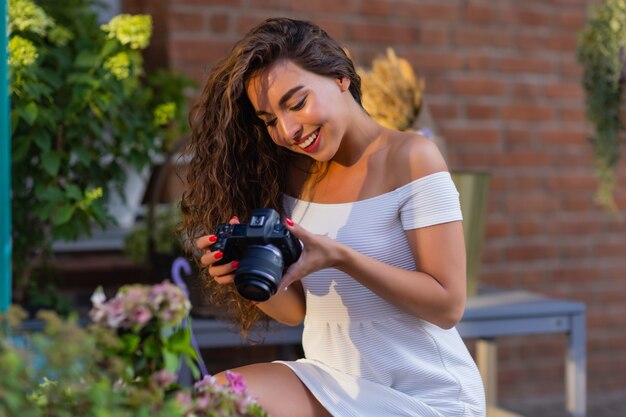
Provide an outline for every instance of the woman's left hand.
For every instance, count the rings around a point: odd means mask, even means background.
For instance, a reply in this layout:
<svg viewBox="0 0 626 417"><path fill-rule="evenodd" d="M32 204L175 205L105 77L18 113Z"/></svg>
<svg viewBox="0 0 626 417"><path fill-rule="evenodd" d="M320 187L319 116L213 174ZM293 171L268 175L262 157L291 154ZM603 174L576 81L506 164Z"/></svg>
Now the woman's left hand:
<svg viewBox="0 0 626 417"><path fill-rule="evenodd" d="M303 246L302 253L299 259L287 269L282 279L279 290L285 290L293 283L316 271L327 268L334 267L339 261L339 243L328 237L314 234L309 232L299 225L294 223L291 219L287 219L286 226L291 233L301 241Z"/></svg>

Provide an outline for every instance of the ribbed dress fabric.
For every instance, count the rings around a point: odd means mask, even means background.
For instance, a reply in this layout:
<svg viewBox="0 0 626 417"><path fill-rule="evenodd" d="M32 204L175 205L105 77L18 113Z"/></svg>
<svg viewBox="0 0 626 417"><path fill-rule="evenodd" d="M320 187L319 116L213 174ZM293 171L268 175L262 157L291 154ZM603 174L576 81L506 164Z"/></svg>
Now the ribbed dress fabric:
<svg viewBox="0 0 626 417"><path fill-rule="evenodd" d="M484 390L478 369L455 328L447 330L403 312L362 285L355 279L336 269L324 269L305 277L302 281L305 290L307 311L304 323L303 344L305 358L294 361L276 361L291 368L324 407L335 417L373 417L402 416L435 417L485 416ZM349 203L325 204L309 202L285 196L285 208L291 218L312 233L328 236L367 256L406 270L416 270L416 265L404 231L462 219L457 191L448 172L439 172L418 179L385 194Z"/></svg>

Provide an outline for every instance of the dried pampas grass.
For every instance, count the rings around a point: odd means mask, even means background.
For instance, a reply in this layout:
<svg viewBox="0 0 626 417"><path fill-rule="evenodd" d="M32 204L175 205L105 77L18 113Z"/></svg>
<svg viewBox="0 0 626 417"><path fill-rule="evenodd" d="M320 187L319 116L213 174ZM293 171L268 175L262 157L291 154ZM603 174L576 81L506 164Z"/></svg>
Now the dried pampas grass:
<svg viewBox="0 0 626 417"><path fill-rule="evenodd" d="M397 56L392 48L388 48L386 57L381 57L373 59L371 71L360 67L356 69L362 80L362 104L366 111L377 121L384 126L400 130L407 130L413 128L421 107L424 84L424 80L417 77L408 61Z"/></svg>

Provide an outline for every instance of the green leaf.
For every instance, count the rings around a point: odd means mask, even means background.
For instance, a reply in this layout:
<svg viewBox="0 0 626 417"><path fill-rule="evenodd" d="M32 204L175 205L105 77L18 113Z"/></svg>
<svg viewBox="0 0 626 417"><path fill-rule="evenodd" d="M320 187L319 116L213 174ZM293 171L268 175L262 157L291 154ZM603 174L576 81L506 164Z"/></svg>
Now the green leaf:
<svg viewBox="0 0 626 417"><path fill-rule="evenodd" d="M49 133L40 129L38 129L33 132L32 136L35 143L39 148L41 150L45 152L51 150L51 142L50 138Z"/></svg>
<svg viewBox="0 0 626 417"><path fill-rule="evenodd" d="M123 343L124 348L124 352L128 353L132 353L136 352L139 346L141 340L139 335L130 333L129 333L122 335L121 340Z"/></svg>
<svg viewBox="0 0 626 417"><path fill-rule="evenodd" d="M81 164L87 166L92 162L92 158L89 152L85 149L81 147L73 150Z"/></svg>
<svg viewBox="0 0 626 417"><path fill-rule="evenodd" d="M16 130L19 123L20 118L21 118L19 109L15 108L17 109L15 109L11 111L10 120L10 135L13 136L13 135Z"/></svg>
<svg viewBox="0 0 626 417"><path fill-rule="evenodd" d="M78 186L74 184L70 184L66 189L65 193L68 198L80 201L81 200L83 199L83 195L81 190Z"/></svg>
<svg viewBox="0 0 626 417"><path fill-rule="evenodd" d="M172 374L176 374L179 364L179 355L173 353L166 349L163 349L162 353L164 362L164 367L168 372Z"/></svg>
<svg viewBox="0 0 626 417"><path fill-rule="evenodd" d="M101 61L98 55L88 50L81 50L73 63L78 67L83 68L90 68L95 67L99 65Z"/></svg>
<svg viewBox="0 0 626 417"><path fill-rule="evenodd" d="M71 218L74 213L75 209L76 209L74 205L63 205L54 213L53 218L53 224L56 226L62 225L68 222Z"/></svg>
<svg viewBox="0 0 626 417"><path fill-rule="evenodd" d="M37 104L33 102L29 102L23 109L22 116L25 121L31 126L33 125L37 117L39 109L38 108Z"/></svg>
<svg viewBox="0 0 626 417"><path fill-rule="evenodd" d="M11 157L14 164L21 161L25 159L31 144L32 140L33 139L29 136L20 135L22 136L14 137L12 139L12 153Z"/></svg>
<svg viewBox="0 0 626 417"><path fill-rule="evenodd" d="M74 73L69 75L67 79L68 83L80 84L84 84L93 87L97 87L102 83L98 79L91 75L87 73ZM82 98L79 95L78 98Z"/></svg>
<svg viewBox="0 0 626 417"><path fill-rule="evenodd" d="M111 54L117 49L118 45L118 41L117 41L113 39L110 39L105 42L99 55L99 58L102 59Z"/></svg>
<svg viewBox="0 0 626 417"><path fill-rule="evenodd" d="M62 190L55 186L49 186L38 184L35 188L35 194L36 198L45 202L51 202L56 203L65 200L65 195Z"/></svg>
<svg viewBox="0 0 626 417"><path fill-rule="evenodd" d="M42 154L42 163L45 170L48 173L52 176L56 176L58 172L60 165L61 159L59 153L54 151L50 151Z"/></svg>

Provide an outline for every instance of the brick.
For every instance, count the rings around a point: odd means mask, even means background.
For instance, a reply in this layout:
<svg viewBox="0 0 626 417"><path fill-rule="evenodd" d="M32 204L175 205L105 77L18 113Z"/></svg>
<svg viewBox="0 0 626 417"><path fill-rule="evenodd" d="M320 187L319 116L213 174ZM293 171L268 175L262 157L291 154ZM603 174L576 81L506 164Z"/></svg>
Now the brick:
<svg viewBox="0 0 626 417"><path fill-rule="evenodd" d="M491 169L497 165L498 158L496 156L482 152L472 152L469 150L463 152L455 153L454 148L450 147L448 154L449 158L456 163L450 165L453 166L461 166L467 169Z"/></svg>
<svg viewBox="0 0 626 417"><path fill-rule="evenodd" d="M179 62L192 63L199 63L210 64L224 57L232 48L234 42L223 40L197 39L184 39L170 39L169 48L171 55L171 59Z"/></svg>
<svg viewBox="0 0 626 417"><path fill-rule="evenodd" d="M428 101L428 107L434 119L438 121L450 119L457 119L460 114L459 106L455 103L433 103L432 101Z"/></svg>
<svg viewBox="0 0 626 417"><path fill-rule="evenodd" d="M595 190L597 186L597 180L591 173L583 174L572 173L551 176L548 180L549 189L556 191L564 190L587 191Z"/></svg>
<svg viewBox="0 0 626 417"><path fill-rule="evenodd" d="M465 61L465 69L469 70L484 71L488 71L495 70L497 65L497 59L494 54L487 54L479 52L475 52L466 56Z"/></svg>
<svg viewBox="0 0 626 417"><path fill-rule="evenodd" d="M591 211L593 207L592 201L588 196L572 195L562 196L561 208L568 212L584 212Z"/></svg>
<svg viewBox="0 0 626 417"><path fill-rule="evenodd" d="M463 11L463 15L466 21L475 23L479 23L483 24L492 23L496 20L496 12L492 6L484 3L473 2L469 1L465 6Z"/></svg>
<svg viewBox="0 0 626 417"><path fill-rule="evenodd" d="M347 32L345 23L333 16L326 17L322 17L315 19L315 23L328 33L328 35L335 39L342 45L347 38Z"/></svg>
<svg viewBox="0 0 626 417"><path fill-rule="evenodd" d="M418 52L408 51L404 56L414 67L418 72L424 70L448 70L461 69L463 66L463 57L458 54L450 52L441 52L437 51L427 52Z"/></svg>
<svg viewBox="0 0 626 417"><path fill-rule="evenodd" d="M520 220L515 223L514 230L517 235L522 236L536 236L542 234L544 229L544 222L536 219L532 220Z"/></svg>
<svg viewBox="0 0 626 417"><path fill-rule="evenodd" d="M556 235L570 235L575 236L586 235L594 233L600 233L603 229L603 225L599 220L593 219L564 219L559 218L547 225L546 232Z"/></svg>
<svg viewBox="0 0 626 417"><path fill-rule="evenodd" d="M450 35L449 28L445 26L421 26L416 29L414 34L416 43L421 45L425 45L429 48L446 45L450 44Z"/></svg>
<svg viewBox="0 0 626 417"><path fill-rule="evenodd" d="M506 105L501 108L501 115L504 120L534 121L544 121L553 120L555 116L555 111L552 107L541 105L530 105L520 104L518 105Z"/></svg>
<svg viewBox="0 0 626 417"><path fill-rule="evenodd" d="M275 14L268 10L266 11L262 11L260 12L256 11L252 14L242 13L235 18L235 27L236 31L239 35L243 35L254 27L262 22L268 18L275 17Z"/></svg>
<svg viewBox="0 0 626 417"><path fill-rule="evenodd" d="M226 13L222 13L218 12L210 15L208 19L208 25L212 33L221 34L228 32L231 24L231 19L230 15Z"/></svg>
<svg viewBox="0 0 626 417"><path fill-rule="evenodd" d="M422 1L417 2L413 0L397 0L394 5L395 15L405 17L410 16L412 19L428 21L444 21L449 22L456 21L459 15L458 6L452 2L445 2L430 1L426 2Z"/></svg>
<svg viewBox="0 0 626 417"><path fill-rule="evenodd" d="M288 8L289 0L249 0L248 8L271 9L283 9Z"/></svg>
<svg viewBox="0 0 626 417"><path fill-rule="evenodd" d="M546 213L551 213L556 212L558 205L558 199L554 196L543 194L529 194L525 193L523 194L519 193L515 195L511 195L506 198L506 208L508 212L513 214L523 212Z"/></svg>
<svg viewBox="0 0 626 417"><path fill-rule="evenodd" d="M511 34L499 28L465 27L458 27L454 32L453 39L455 45L466 47L479 47L481 48L489 46L496 48L509 48L513 46L514 42L513 38Z"/></svg>
<svg viewBox="0 0 626 417"><path fill-rule="evenodd" d="M520 82L516 82L511 85L512 94L517 98L526 100L531 101L539 99L544 97L544 91L543 87L540 83L534 82L526 82L522 81Z"/></svg>
<svg viewBox="0 0 626 417"><path fill-rule="evenodd" d="M534 33L517 33L516 43L517 47L524 51L539 52L547 50L558 51L568 53L576 49L577 43L577 38L576 34L556 34Z"/></svg>
<svg viewBox="0 0 626 417"><path fill-rule="evenodd" d="M512 234L511 225L508 221L501 220L501 221L488 220L486 225L485 236L488 238L498 238L507 237Z"/></svg>
<svg viewBox="0 0 626 417"><path fill-rule="evenodd" d="M575 32L577 32L583 28L586 22L586 15L584 11L579 9L574 9L572 10L565 10L561 11L557 17L558 26L562 29L567 30L572 30Z"/></svg>
<svg viewBox="0 0 626 417"><path fill-rule="evenodd" d="M557 253L557 247L552 243L529 243L525 244L521 244L505 249L505 257L507 261L518 262L522 261L529 262L539 260L552 259L556 258Z"/></svg>
<svg viewBox="0 0 626 417"><path fill-rule="evenodd" d="M391 27L385 24L378 24L362 22L356 22L358 23L353 23L348 26L348 36L350 40L364 42L371 42L388 44L389 43L395 44L402 43L410 43L414 42L414 31L411 26L398 24Z"/></svg>
<svg viewBox="0 0 626 417"><path fill-rule="evenodd" d="M364 15L371 16L389 16L392 11L392 5L390 0L361 0L360 7L359 11Z"/></svg>
<svg viewBox="0 0 626 417"><path fill-rule="evenodd" d="M312 13L321 12L329 14L334 13L350 13L355 11L354 2L349 0L340 1L334 0L319 0L311 1L291 0L289 3L289 10L297 12L305 12Z"/></svg>
<svg viewBox="0 0 626 417"><path fill-rule="evenodd" d="M462 127L443 127L442 132L447 141L450 145L454 144L464 144L472 146L481 145L485 145L494 146L499 144L501 139L501 133L498 128L488 127L478 127L464 126Z"/></svg>
<svg viewBox="0 0 626 417"><path fill-rule="evenodd" d="M519 7L501 7L498 11L499 22L509 25L517 25L535 27L551 27L554 22L554 14L548 9L526 9Z"/></svg>
<svg viewBox="0 0 626 417"><path fill-rule="evenodd" d="M486 120L497 120L499 117L499 106L488 104L478 104L468 103L466 107L466 114L469 119Z"/></svg>
<svg viewBox="0 0 626 417"><path fill-rule="evenodd" d="M205 29L204 18L203 14L187 12L177 11L171 11L168 21L169 23L169 29L173 31L194 32L198 33L200 32L204 32Z"/></svg>
<svg viewBox="0 0 626 417"><path fill-rule="evenodd" d="M517 129L510 126L505 132L505 140L508 150L528 150L533 147L535 140L535 136L532 132L527 129Z"/></svg>
<svg viewBox="0 0 626 417"><path fill-rule="evenodd" d="M566 122L581 122L586 121L585 110L582 106L577 107L573 107L561 108L558 111L559 116L559 120Z"/></svg>
<svg viewBox="0 0 626 417"><path fill-rule="evenodd" d="M626 239L615 239L609 240L605 238L600 242L597 243L595 247L595 255L601 258L618 258L623 259L626 254ZM623 298L626 300L626 297Z"/></svg>
<svg viewBox="0 0 626 417"><path fill-rule="evenodd" d="M546 97L550 98L563 99L574 99L581 100L581 103L584 96L584 91L580 84L569 84L556 83L552 84L545 85L545 93Z"/></svg>
<svg viewBox="0 0 626 417"><path fill-rule="evenodd" d="M551 59L528 58L508 57L504 57L499 60L498 65L499 70L504 72L519 73L551 74L556 73L558 66L558 62Z"/></svg>
<svg viewBox="0 0 626 417"><path fill-rule="evenodd" d="M197 5L205 7L209 6L220 5L236 8L242 5L243 0L176 0L176 4L189 5Z"/></svg>
<svg viewBox="0 0 626 417"><path fill-rule="evenodd" d="M495 80L492 78L463 78L459 79L455 79L451 80L451 90L454 95L465 96L485 96L500 95L504 94L506 87L505 83L499 80Z"/></svg>

